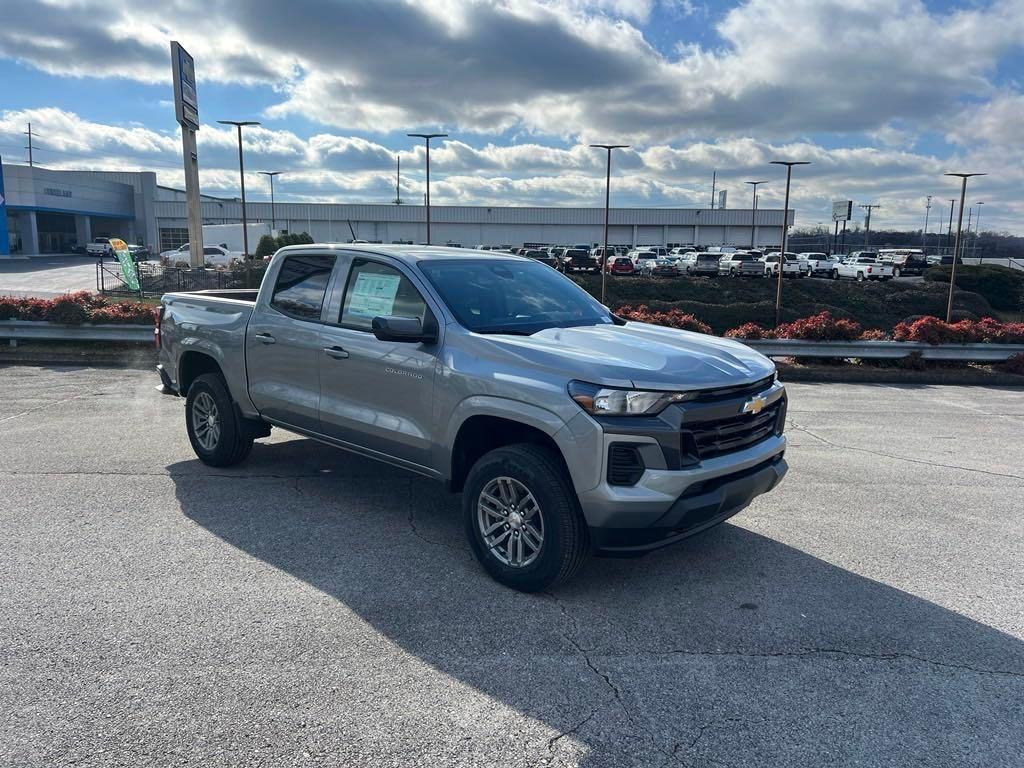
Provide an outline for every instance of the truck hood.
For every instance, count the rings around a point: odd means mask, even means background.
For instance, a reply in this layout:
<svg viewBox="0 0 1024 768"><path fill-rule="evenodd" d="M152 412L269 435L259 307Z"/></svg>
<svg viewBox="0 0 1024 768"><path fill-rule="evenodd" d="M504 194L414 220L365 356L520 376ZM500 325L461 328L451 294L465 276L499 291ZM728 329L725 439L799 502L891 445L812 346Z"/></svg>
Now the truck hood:
<svg viewBox="0 0 1024 768"><path fill-rule="evenodd" d="M611 386L631 386L641 389L712 388L754 382L771 374L776 369L769 359L741 343L713 336L636 322L629 322L622 326L606 325L544 330L531 336L487 335L487 339L511 353L526 357L533 364L560 371L570 378Z"/></svg>

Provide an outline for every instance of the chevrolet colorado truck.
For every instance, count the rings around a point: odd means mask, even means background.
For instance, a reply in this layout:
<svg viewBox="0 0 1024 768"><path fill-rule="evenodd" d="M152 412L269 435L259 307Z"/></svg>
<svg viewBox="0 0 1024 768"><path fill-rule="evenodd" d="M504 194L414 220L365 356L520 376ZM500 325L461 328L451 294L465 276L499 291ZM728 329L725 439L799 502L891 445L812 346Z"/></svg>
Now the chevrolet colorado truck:
<svg viewBox="0 0 1024 768"><path fill-rule="evenodd" d="M196 455L205 463L221 467L244 461L255 441L277 427L441 481L461 496L462 515L469 542L480 563L498 582L523 591L541 591L572 576L590 554L633 556L681 540L726 520L778 484L786 472L784 428L787 398L770 360L737 341L620 319L570 280L536 260L489 252L424 246L350 244L290 246L275 253L259 290L170 293L162 298L157 334L162 390L185 398L185 428Z"/></svg>

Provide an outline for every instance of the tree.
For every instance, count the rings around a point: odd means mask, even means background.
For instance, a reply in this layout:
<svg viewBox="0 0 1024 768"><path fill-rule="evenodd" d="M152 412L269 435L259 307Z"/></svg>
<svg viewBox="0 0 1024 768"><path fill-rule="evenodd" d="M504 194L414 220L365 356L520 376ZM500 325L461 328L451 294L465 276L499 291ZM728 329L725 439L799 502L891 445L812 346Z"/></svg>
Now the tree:
<svg viewBox="0 0 1024 768"><path fill-rule="evenodd" d="M264 258L268 256L272 256L278 248L278 243L276 239L270 235L263 235L260 239L255 254L255 258Z"/></svg>

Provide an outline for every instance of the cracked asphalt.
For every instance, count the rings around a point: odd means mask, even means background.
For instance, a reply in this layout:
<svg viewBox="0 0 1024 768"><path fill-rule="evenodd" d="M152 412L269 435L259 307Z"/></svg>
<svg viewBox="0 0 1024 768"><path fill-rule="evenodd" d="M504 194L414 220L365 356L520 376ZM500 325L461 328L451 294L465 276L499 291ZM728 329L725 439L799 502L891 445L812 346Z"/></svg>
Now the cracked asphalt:
<svg viewBox="0 0 1024 768"><path fill-rule="evenodd" d="M593 560L577 579L551 594L524 596L493 584L474 563L458 521L458 501L431 482L276 431L238 468L215 470L201 465L188 448L181 401L156 394L154 373L103 369L5 367L0 372L0 760L3 766L734 766L1021 766L1024 757L1024 391L934 386L790 385L790 474L779 488L721 527L640 560Z"/></svg>

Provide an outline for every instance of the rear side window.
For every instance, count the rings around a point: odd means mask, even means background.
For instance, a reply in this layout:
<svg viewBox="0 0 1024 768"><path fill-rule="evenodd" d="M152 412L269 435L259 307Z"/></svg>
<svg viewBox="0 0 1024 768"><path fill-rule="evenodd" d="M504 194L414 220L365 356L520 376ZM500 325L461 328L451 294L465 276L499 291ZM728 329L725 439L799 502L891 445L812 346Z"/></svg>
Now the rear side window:
<svg viewBox="0 0 1024 768"><path fill-rule="evenodd" d="M340 324L346 327L369 331L374 317L390 316L419 319L424 324L427 309L424 300L408 278L391 266L365 259L355 259L350 272L340 319Z"/></svg>
<svg viewBox="0 0 1024 768"><path fill-rule="evenodd" d="M278 275L271 301L271 306L285 314L302 320L319 321L328 284L334 264L335 256L325 254L298 254L285 258Z"/></svg>

